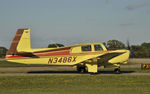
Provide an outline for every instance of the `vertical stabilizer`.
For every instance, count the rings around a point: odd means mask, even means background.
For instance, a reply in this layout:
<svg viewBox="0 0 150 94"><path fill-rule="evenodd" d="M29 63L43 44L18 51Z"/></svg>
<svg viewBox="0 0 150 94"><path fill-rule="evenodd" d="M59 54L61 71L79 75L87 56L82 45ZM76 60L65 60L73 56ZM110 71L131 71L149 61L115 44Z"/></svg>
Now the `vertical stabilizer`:
<svg viewBox="0 0 150 94"><path fill-rule="evenodd" d="M7 53L7 55L15 55L19 52L24 52L22 51L30 50L31 49L30 34L30 29L18 29L14 38L9 49Z"/></svg>

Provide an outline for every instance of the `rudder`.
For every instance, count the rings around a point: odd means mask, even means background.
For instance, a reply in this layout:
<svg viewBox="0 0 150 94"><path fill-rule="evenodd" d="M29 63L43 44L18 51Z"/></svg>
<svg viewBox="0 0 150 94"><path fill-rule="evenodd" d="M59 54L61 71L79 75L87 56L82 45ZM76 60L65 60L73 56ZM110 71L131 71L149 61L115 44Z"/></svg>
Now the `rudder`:
<svg viewBox="0 0 150 94"><path fill-rule="evenodd" d="M31 48L30 33L30 29L18 29L14 38L9 49L7 53L7 55L15 55L19 52L23 52L24 51L32 49Z"/></svg>

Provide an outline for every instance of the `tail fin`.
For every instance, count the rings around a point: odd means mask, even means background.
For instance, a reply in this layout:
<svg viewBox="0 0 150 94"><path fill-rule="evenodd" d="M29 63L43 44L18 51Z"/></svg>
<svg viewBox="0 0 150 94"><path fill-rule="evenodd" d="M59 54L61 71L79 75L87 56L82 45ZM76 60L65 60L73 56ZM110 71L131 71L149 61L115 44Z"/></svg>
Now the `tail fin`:
<svg viewBox="0 0 150 94"><path fill-rule="evenodd" d="M25 51L31 49L30 34L30 29L18 29L15 36L9 49L7 53L7 55L15 55L19 52Z"/></svg>

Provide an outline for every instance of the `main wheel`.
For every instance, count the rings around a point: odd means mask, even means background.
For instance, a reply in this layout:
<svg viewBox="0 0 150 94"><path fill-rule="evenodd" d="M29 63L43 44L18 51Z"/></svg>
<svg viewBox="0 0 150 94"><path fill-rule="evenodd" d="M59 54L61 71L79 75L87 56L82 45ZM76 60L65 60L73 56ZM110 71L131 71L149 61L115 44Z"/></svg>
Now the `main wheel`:
<svg viewBox="0 0 150 94"><path fill-rule="evenodd" d="M83 73L87 72L87 67L85 66L79 66L81 67L77 67L77 71L81 73Z"/></svg>
<svg viewBox="0 0 150 94"><path fill-rule="evenodd" d="M81 69L81 67L77 67L77 71L79 72L83 71Z"/></svg>

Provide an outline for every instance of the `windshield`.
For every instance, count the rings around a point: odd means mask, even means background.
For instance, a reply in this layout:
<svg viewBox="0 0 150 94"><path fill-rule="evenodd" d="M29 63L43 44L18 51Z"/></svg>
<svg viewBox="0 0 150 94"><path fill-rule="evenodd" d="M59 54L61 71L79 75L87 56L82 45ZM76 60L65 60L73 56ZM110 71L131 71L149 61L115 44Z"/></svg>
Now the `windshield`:
<svg viewBox="0 0 150 94"><path fill-rule="evenodd" d="M95 51L102 51L104 49L100 46L102 45L94 45Z"/></svg>

